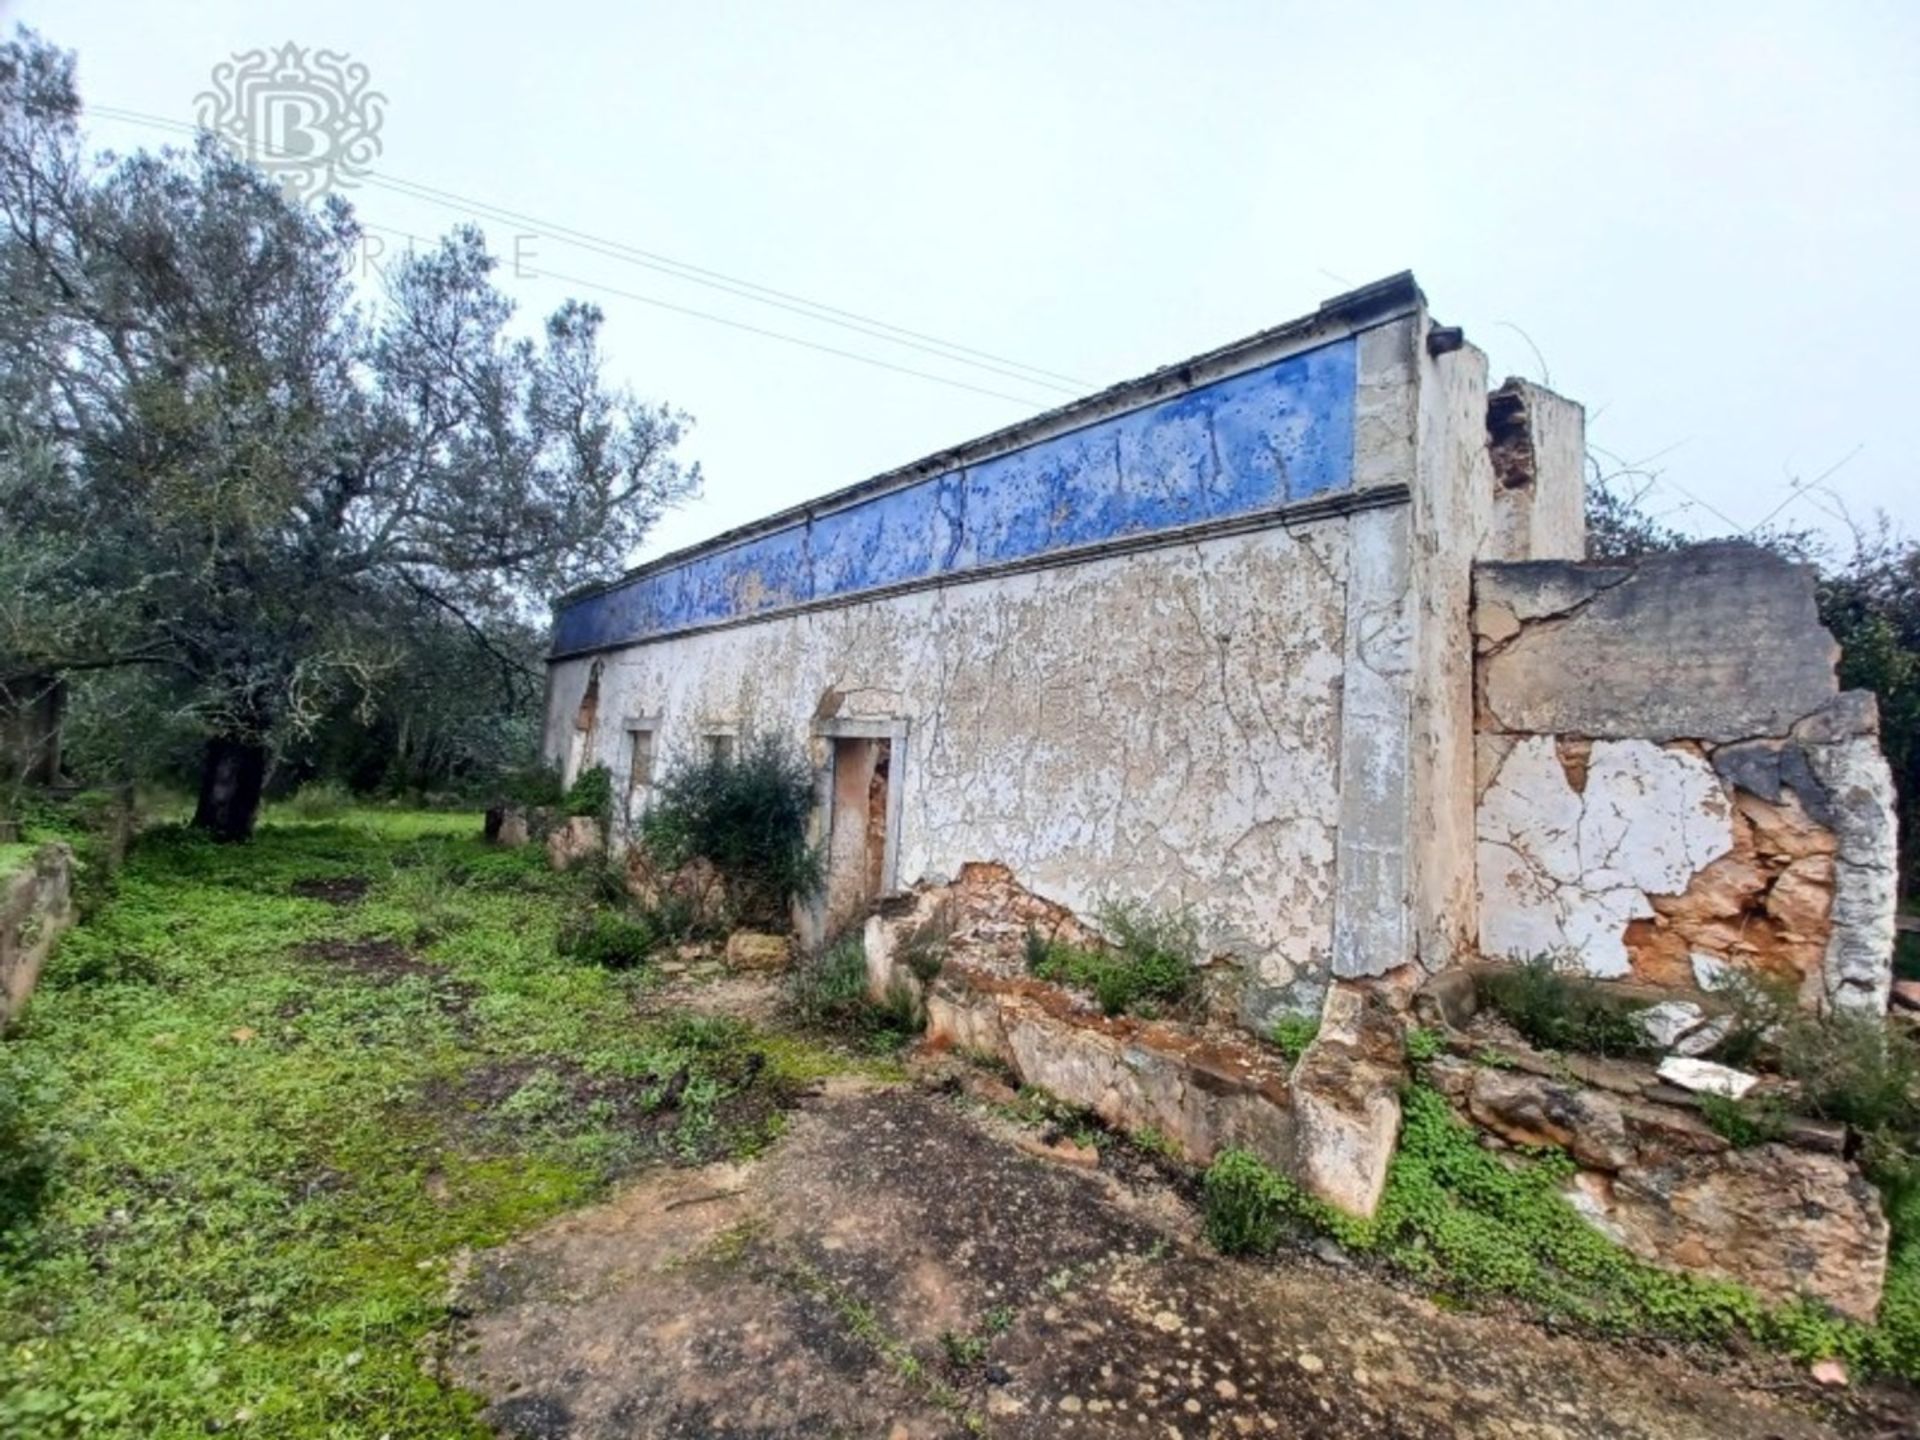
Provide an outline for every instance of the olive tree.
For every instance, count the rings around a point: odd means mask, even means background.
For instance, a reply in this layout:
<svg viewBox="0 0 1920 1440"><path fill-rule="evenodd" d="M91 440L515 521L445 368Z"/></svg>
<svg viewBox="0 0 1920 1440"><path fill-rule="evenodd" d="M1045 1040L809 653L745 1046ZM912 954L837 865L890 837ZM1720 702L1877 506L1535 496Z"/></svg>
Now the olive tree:
<svg viewBox="0 0 1920 1440"><path fill-rule="evenodd" d="M24 31L0 54L0 568L31 580L23 598L0 611L0 653L7 668L59 674L99 667L147 666L177 686L205 740L196 823L228 840L251 833L269 754L352 691L402 683L408 626L431 611L476 641L530 616L548 596L615 572L662 512L697 489L698 471L675 460L685 417L637 400L605 379L597 309L569 301L534 335L519 333L480 233L467 228L390 266L378 287L361 283L361 226L344 200L300 205L208 138L190 150L95 158L82 145L72 58Z"/></svg>

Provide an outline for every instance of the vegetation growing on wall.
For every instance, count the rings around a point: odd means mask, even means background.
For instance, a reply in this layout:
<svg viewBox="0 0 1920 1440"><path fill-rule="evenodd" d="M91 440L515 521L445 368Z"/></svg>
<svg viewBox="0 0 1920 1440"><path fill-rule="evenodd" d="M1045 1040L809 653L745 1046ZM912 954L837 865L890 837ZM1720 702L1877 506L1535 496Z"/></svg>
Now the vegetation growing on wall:
<svg viewBox="0 0 1920 1440"><path fill-rule="evenodd" d="M1029 971L1039 978L1090 992L1107 1015L1132 1014L1148 1019L1187 1004L1197 992L1198 941L1194 918L1185 910L1163 912L1136 901L1107 901L1098 908L1095 919L1108 944L1072 944L1028 929L1024 954Z"/></svg>
<svg viewBox="0 0 1920 1440"><path fill-rule="evenodd" d="M1649 1038L1634 1016L1637 1007L1584 978L1553 956L1538 956L1520 963L1492 969L1480 978L1480 996L1530 1042L1546 1050L1609 1056L1637 1055L1649 1051Z"/></svg>

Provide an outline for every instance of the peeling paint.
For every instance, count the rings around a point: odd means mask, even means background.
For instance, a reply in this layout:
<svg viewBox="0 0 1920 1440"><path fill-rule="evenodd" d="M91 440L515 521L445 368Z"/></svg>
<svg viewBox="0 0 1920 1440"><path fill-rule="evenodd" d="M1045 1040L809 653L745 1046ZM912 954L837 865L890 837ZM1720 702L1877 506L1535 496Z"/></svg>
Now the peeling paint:
<svg viewBox="0 0 1920 1440"><path fill-rule="evenodd" d="M780 531L701 551L562 606L555 621L554 652L562 654L632 642L906 583L954 576L1135 535L1239 516L1348 487L1352 477L1356 341L1345 338L1028 446L821 513Z"/></svg>

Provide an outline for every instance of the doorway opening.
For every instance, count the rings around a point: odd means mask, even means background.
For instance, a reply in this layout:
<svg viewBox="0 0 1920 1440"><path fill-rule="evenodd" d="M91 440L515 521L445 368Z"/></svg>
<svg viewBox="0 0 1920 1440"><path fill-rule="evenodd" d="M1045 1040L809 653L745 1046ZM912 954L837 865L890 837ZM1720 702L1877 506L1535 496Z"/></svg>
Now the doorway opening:
<svg viewBox="0 0 1920 1440"><path fill-rule="evenodd" d="M890 862L894 757L892 740L886 737L836 737L832 742L832 772L827 864L825 933L831 937L863 919L874 901L891 889Z"/></svg>

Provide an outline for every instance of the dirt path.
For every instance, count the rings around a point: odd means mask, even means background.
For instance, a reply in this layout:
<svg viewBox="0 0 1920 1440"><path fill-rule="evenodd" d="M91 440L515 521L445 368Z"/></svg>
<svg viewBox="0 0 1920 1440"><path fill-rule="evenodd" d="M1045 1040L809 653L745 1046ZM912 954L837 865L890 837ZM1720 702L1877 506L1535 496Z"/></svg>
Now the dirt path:
<svg viewBox="0 0 1920 1440"><path fill-rule="evenodd" d="M1222 1260L1199 1243L1193 1209L1170 1189L1034 1158L958 1102L898 1087L828 1093L797 1115L786 1139L761 1160L652 1175L604 1205L566 1217L476 1262L463 1281L453 1377L491 1398L489 1417L504 1434L548 1440L748 1440L967 1436L1025 1437L1644 1437L1648 1440L1753 1440L1891 1433L1821 1420L1783 1395L1731 1389L1676 1358L1549 1334L1520 1322L1444 1310L1350 1269L1306 1259L1269 1266Z"/></svg>

